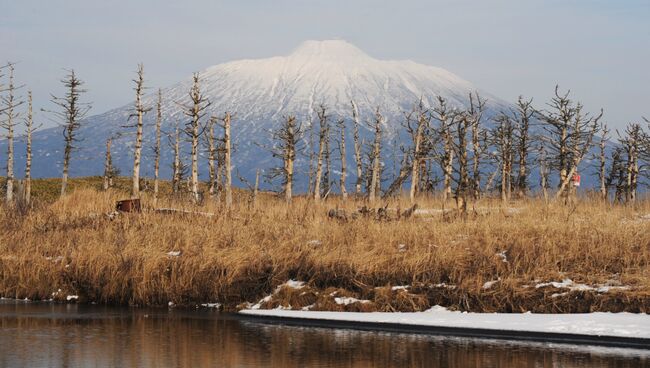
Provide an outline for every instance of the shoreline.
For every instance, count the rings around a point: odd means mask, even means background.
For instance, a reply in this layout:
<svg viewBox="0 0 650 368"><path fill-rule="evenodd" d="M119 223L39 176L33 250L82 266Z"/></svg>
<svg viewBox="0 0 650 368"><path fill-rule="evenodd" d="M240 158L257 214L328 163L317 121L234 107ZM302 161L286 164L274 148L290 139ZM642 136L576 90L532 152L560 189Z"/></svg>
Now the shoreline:
<svg viewBox="0 0 650 368"><path fill-rule="evenodd" d="M479 323L474 327L462 326L461 322L454 326L449 325L407 323L403 322L416 315L431 316L443 312L443 308L436 308L432 311L403 313L399 312L308 312L281 310L242 310L236 313L222 311L212 306L198 305L194 308L188 307L142 307L63 302L48 300L37 301L20 299L0 298L0 304L33 304L48 305L56 309L46 313L29 313L26 318L40 318L89 319L123 317L125 311L135 318L155 319L172 315L176 318L209 319L216 318L237 320L246 323L255 323L296 328L310 328L396 334L408 334L437 337L443 339L456 339L474 341L478 343L509 344L566 350L591 352L596 348L599 354L614 355L631 355L650 356L650 329L641 326L642 336L621 336L525 330L514 330L490 328L481 328ZM560 315L568 320L578 317L583 319L592 317L602 320L603 314L613 318L640 319L650 322L650 315L626 313L594 313L590 314L570 314ZM483 313L465 313L445 311L467 317L499 317L503 316L519 318L540 317L557 317L558 315ZM69 317L57 310L57 306L69 311L69 306L79 306L81 314ZM97 314L96 308L101 308L101 314ZM11 315L2 314L3 318Z"/></svg>
<svg viewBox="0 0 650 368"><path fill-rule="evenodd" d="M555 343L577 345L602 346L620 348L628 348L650 350L650 315L625 313L615 314L609 313L553 315L515 314L459 313L459 316L483 318L485 314L499 317L514 317L524 323L527 316L551 317L549 324L560 315L567 321L581 316L583 322L587 322L588 317L595 317L593 323L598 326L596 319L607 319L605 315L609 315L615 318L625 315L629 319L637 319L644 324L638 328L646 333L642 337L622 334L616 335L610 329L609 334L600 335L591 333L569 332L548 332L538 328L516 329L509 329L507 324L499 326L502 328L485 328L486 323L480 323L477 318L472 318L477 327L463 326L462 320L442 325L433 320L429 325L421 320L408 322L409 317L416 315L434 314L437 312L393 313L374 312L370 313L340 312L310 312L275 310L243 310L238 313L258 322L293 326L316 327L339 329L341 328L368 331L377 331L474 338L485 338L498 340Z"/></svg>

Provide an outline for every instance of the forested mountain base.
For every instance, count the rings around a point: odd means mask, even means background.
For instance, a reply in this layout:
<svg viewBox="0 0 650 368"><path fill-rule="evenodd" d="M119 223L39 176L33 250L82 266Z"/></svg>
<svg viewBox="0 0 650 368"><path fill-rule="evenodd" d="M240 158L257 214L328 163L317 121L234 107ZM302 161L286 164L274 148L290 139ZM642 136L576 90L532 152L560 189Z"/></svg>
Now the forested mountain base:
<svg viewBox="0 0 650 368"><path fill-rule="evenodd" d="M157 208L175 208L186 212L154 212L152 193L145 182L142 186L143 213L114 213L115 201L129 197L131 178L116 178L113 189L101 192L102 178L71 179L67 187L70 194L59 198L60 180L36 180L32 182L33 207L7 206L0 209L0 297L67 300L127 305L196 305L219 302L229 311L253 303L262 308L280 307L297 309L367 311L416 311L439 305L458 310L481 312L540 312L555 313L603 311L650 312L650 201L641 198L632 205L612 205L594 197L568 204L538 199L504 202L499 198L485 198L468 203L467 215L458 214L451 199L445 206L440 198L416 196L417 209L408 216L396 216L412 208L408 196L376 201L373 208L364 199L329 197L316 202L311 198L297 197L290 203L270 193L259 193L253 203L252 192L235 190L231 208L208 196L200 208L187 198L172 197L170 182L161 182ZM377 216L375 209L386 207L387 216ZM287 280L303 281L298 288Z"/></svg>

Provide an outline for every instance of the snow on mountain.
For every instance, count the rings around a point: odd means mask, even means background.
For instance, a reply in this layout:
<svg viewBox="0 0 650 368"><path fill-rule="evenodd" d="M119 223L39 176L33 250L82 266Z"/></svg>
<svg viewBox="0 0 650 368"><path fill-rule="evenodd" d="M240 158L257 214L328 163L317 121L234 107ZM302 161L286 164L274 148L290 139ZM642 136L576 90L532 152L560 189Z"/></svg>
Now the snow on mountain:
<svg viewBox="0 0 650 368"><path fill-rule="evenodd" d="M444 96L451 106L468 106L468 93L478 90L487 101L488 116L511 106L444 69L408 61L387 61L373 58L348 42L340 40L305 41L288 56L235 61L212 66L200 72L201 88L211 102L208 114L221 115L226 111L234 113L232 132L235 149L233 157L236 177L241 176L250 180L257 168L266 169L278 164L263 147L270 146L270 133L287 114L295 114L307 128L316 107L324 103L332 117L341 117L350 121L352 99L358 104L362 121L369 121L378 107L386 119L386 142L389 147L403 119L403 112L410 109L421 97L427 105L432 105L436 96ZM80 132L79 150L71 164L72 176L99 175L103 172L104 144L108 136L120 135L113 142L113 159L123 174L128 175L132 169L132 149L134 137L124 127L133 109L132 105L127 105L87 118ZM38 177L60 176L63 142L60 128L50 128L37 133L34 138L34 175ZM187 103L191 80L187 79L163 90L163 131L171 132L176 123L183 125L188 120L180 107L180 103ZM145 116L145 125L143 175L151 175L153 164L154 110ZM160 173L165 177L170 177L172 152L164 146ZM151 89L144 99L144 104L154 108L157 97L156 92ZM305 187L305 177L297 175L298 189ZM306 171L306 158L298 161L298 170ZM361 134L369 136L369 129L363 126ZM18 167L22 167L22 157L17 157ZM207 177L207 170L201 170L202 178ZM19 144L16 152L23 152L23 147ZM353 165L352 156L347 161ZM3 142L0 149L5 151Z"/></svg>

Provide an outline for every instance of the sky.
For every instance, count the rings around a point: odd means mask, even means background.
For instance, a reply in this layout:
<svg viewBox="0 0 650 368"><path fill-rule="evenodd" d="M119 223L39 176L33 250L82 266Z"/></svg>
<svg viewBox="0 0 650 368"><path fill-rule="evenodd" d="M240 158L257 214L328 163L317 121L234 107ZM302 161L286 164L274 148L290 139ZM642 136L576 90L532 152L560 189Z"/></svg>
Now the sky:
<svg viewBox="0 0 650 368"><path fill-rule="evenodd" d="M543 107L552 95L556 84L572 93L590 111L605 110L605 121L617 129L650 113L650 0L475 0L402 0L259 0L237 1L199 0L118 0L106 1L84 0L0 0L0 62L15 61L17 83L33 90L36 108L51 108L50 94L62 95L61 79L70 67L86 82L87 100L93 102L92 114L96 114L132 102L134 73L139 62L144 62L147 80L152 88L168 86L186 78L192 73L223 62L246 58L260 58L288 54L304 40L345 39L378 59L407 59L444 68L471 82L478 87L506 100L515 101L519 95L533 98L537 107ZM52 124L41 116L41 123Z"/></svg>

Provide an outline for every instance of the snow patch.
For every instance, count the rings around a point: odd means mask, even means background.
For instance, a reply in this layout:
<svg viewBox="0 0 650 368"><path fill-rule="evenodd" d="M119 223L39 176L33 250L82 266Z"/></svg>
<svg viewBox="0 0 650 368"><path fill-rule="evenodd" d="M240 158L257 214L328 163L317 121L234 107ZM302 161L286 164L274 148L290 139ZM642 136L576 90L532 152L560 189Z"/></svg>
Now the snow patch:
<svg viewBox="0 0 650 368"><path fill-rule="evenodd" d="M213 308L218 309L220 308L222 304L220 303L204 303L199 305L202 307L209 308Z"/></svg>
<svg viewBox="0 0 650 368"><path fill-rule="evenodd" d="M482 287L482 289L486 290L491 288L493 286L499 282L500 282L500 277L499 279L485 282Z"/></svg>
<svg viewBox="0 0 650 368"><path fill-rule="evenodd" d="M370 301L368 300L361 300L356 298L350 297L336 297L335 300L336 304L341 305L347 305L359 302L363 304L370 303Z"/></svg>
<svg viewBox="0 0 650 368"><path fill-rule="evenodd" d="M620 313L604 313L600 312L579 314L491 313L470 313L455 311L450 311L443 307L435 306L424 312L400 313L378 312L367 313L347 312L329 312L274 310L243 310L238 313L250 315L340 321L347 321L377 323L391 323L408 325L463 328L476 328L494 330L521 331L552 333L566 333L587 335L650 338L650 315L646 314Z"/></svg>
<svg viewBox="0 0 650 368"><path fill-rule="evenodd" d="M599 293L606 293L613 290L630 290L630 286L621 286L604 284L594 285L593 286L585 284L579 283L574 283L570 278L566 278L560 282L553 282L539 283L535 285L535 289L543 288L551 286L555 288L562 289L568 289L571 291L595 291Z"/></svg>

